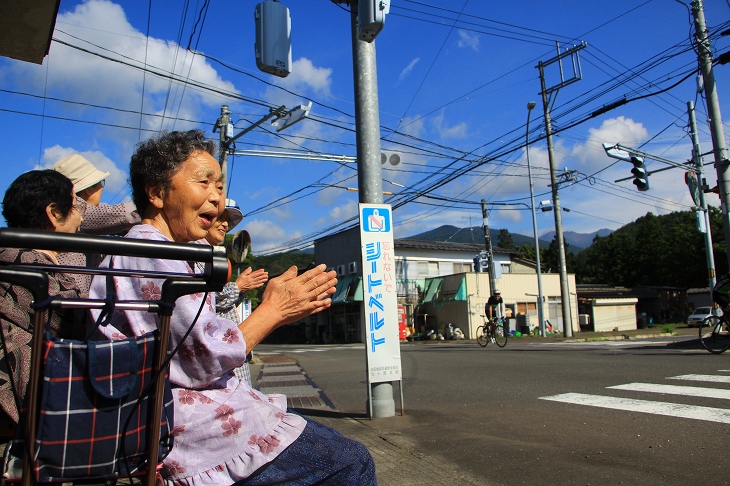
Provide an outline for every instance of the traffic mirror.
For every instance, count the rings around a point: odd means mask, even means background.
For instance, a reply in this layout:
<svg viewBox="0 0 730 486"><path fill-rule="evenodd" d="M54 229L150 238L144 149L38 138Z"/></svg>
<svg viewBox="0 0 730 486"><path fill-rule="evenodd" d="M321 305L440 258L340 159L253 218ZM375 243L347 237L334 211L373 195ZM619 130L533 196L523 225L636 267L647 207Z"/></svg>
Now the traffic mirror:
<svg viewBox="0 0 730 486"><path fill-rule="evenodd" d="M245 230L238 230L235 234L228 249L228 257L236 263L242 263L247 255L251 245L251 241L249 233Z"/></svg>

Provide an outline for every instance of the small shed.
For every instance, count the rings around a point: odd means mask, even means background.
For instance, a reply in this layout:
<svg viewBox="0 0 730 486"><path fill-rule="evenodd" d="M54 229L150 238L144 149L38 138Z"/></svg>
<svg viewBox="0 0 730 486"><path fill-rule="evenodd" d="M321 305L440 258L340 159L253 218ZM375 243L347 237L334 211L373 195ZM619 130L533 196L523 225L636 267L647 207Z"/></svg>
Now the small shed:
<svg viewBox="0 0 730 486"><path fill-rule="evenodd" d="M629 330L637 328L636 304L639 300L634 297L627 297L625 298L606 298L594 299L591 301L593 330L599 332L603 331L622 330Z"/></svg>

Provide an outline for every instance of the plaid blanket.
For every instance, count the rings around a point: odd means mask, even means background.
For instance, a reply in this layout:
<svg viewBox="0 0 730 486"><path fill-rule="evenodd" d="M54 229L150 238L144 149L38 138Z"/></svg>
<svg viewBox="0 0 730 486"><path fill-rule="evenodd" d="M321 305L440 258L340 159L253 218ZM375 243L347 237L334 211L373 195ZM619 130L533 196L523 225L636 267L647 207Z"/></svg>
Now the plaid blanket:
<svg viewBox="0 0 730 486"><path fill-rule="evenodd" d="M147 418L150 407L153 355L157 331L140 337L123 340L84 342L51 338L47 333L44 345L44 368L34 469L39 481L81 478L109 478L138 471L144 466L145 460ZM165 386L159 460L163 459L172 448L173 402L169 381L165 375ZM20 455L22 446L19 441L14 447L13 454Z"/></svg>

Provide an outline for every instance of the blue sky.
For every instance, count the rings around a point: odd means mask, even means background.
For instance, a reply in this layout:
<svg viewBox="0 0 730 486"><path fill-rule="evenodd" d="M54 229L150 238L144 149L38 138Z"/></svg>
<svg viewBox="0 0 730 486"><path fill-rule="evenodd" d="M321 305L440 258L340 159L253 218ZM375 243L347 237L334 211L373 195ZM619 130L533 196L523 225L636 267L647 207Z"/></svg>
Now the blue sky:
<svg viewBox="0 0 730 486"><path fill-rule="evenodd" d="M531 117L531 139L540 139L543 121L537 63L556 56L556 39L564 49L585 40L588 46L579 53L583 79L559 90L551 111L556 128L565 127L621 97L633 98L662 91L689 74L688 79L663 93L637 100L560 132L554 137L557 167L578 171L577 183L561 188L564 230L582 232L617 228L650 211L657 214L689 209L692 204L681 170L668 170L651 176L651 191L639 193L630 181L613 182L629 175L629 164L607 158L600 144L619 142L681 163L691 158L685 103L696 102L702 152L711 152L705 101L696 89L697 57L689 42L693 31L688 0L585 2L566 1L394 0L385 26L376 41L383 153L400 155L399 166L383 165L384 190L393 192L395 237L407 236L447 224L464 227L481 225L480 199L491 202L490 227L532 235L524 140L528 101L539 102ZM0 125L6 154L0 181L2 191L23 171L49 166L69 153L79 152L110 173L102 202L115 203L129 198L125 175L135 144L161 129L203 128L210 136L222 104L230 105L238 132L266 115L271 107L313 103L310 118L280 133L265 125L239 138L237 149L355 156L350 12L328 0L284 0L292 19L293 71L286 79L276 78L255 69L253 12L258 0L61 1L54 39L42 66L0 57ZM254 252L265 253L304 245L357 215L357 193L344 190L358 184L353 164L274 157L235 156L232 163L229 196L238 202L246 216L241 226L251 233ZM546 141L538 140L529 148L537 201L549 199ZM711 34L727 29L730 12L728 1L706 0L705 13ZM730 66L715 66L720 105L728 113ZM538 213L539 234L555 229L551 213ZM730 49L730 37L718 37L712 45L716 55ZM709 165L705 171L710 186L715 184L715 169ZM547 69L548 85L558 81L557 70ZM432 184L450 174L460 174L448 183ZM657 162L649 162L649 171L665 167ZM719 205L719 198L709 194L709 204Z"/></svg>

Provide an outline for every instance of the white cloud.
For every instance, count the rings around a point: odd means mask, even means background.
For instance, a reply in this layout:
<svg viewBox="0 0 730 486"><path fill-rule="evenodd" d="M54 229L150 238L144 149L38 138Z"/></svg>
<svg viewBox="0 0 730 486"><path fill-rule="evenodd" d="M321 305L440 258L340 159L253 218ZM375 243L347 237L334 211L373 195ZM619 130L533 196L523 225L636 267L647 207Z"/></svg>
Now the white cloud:
<svg viewBox="0 0 730 486"><path fill-rule="evenodd" d="M301 232L294 232L289 234L281 227L270 221L264 220L252 220L245 222L245 228L251 236L253 252L263 251L274 246L276 246L289 239L301 237Z"/></svg>
<svg viewBox="0 0 730 486"><path fill-rule="evenodd" d="M608 165L609 160L601 144L606 143L612 144L619 143L631 147L635 147L648 138L648 131L642 124L624 116L605 120L599 128L589 128L589 136L585 143L574 145L570 155L581 163L585 169L590 171Z"/></svg>
<svg viewBox="0 0 730 486"><path fill-rule="evenodd" d="M458 47L464 48L464 47L473 49L475 51L479 51L480 42L480 38L478 34L459 29L458 32L459 36Z"/></svg>
<svg viewBox="0 0 730 486"><path fill-rule="evenodd" d="M424 117L406 117L402 119L400 124L399 131L411 136L420 137L424 130Z"/></svg>
<svg viewBox="0 0 730 486"><path fill-rule="evenodd" d="M358 203L355 201L349 201L344 204L333 208L332 208L329 213L331 219L336 220L342 220L350 218L356 216L358 213Z"/></svg>
<svg viewBox="0 0 730 486"><path fill-rule="evenodd" d="M498 210L493 212L495 219L501 223L499 224L512 223L518 223L522 221L524 217L522 209L524 208L518 205L517 210Z"/></svg>
<svg viewBox="0 0 730 486"><path fill-rule="evenodd" d="M141 109L143 88L145 93L144 112L160 114L167 105L167 116L175 116L179 110L180 116L195 119L201 105L220 106L220 100L217 95L193 89L184 89L184 101L180 104L181 88L167 79L141 72L128 66L101 58L54 41L51 45L51 54L42 66L19 62L11 62L9 75L15 83L29 91L42 91L47 82L49 96L59 96L69 100L82 100L86 103L106 105L134 111ZM146 64L149 69L166 72L174 71L179 76L221 89L236 92L231 82L225 82L202 56L195 56L181 48L174 42L147 37L129 23L122 6L107 0L88 0L71 10L59 12L54 37L75 46L141 67ZM129 126L138 126L140 115L108 112L102 114L106 121ZM160 129L160 118L150 118L143 121L143 127ZM103 113L95 109L94 114ZM168 99L169 88L172 97ZM87 109L76 107L78 111Z"/></svg>
<svg viewBox="0 0 730 486"><path fill-rule="evenodd" d="M465 121L451 126L447 125L443 110L440 114L432 118L433 125L438 132L440 137L447 139L463 138L467 137L467 125Z"/></svg>
<svg viewBox="0 0 730 486"><path fill-rule="evenodd" d="M343 195L343 189L331 187L326 188L317 193L317 203L323 206L329 206L333 205L338 198ZM356 182L352 183L352 186L356 185Z"/></svg>
<svg viewBox="0 0 730 486"><path fill-rule="evenodd" d="M276 84L290 91L307 96L330 98L332 97L331 89L333 68L316 67L312 61L306 58L301 58L293 61L291 73L285 78L272 77L272 81ZM261 97L274 104L290 107L305 103L303 100L280 89L269 86Z"/></svg>
<svg viewBox="0 0 730 486"><path fill-rule="evenodd" d="M415 66L420 60L420 58L416 57L418 58L413 59L401 72L399 76L399 81L402 81L411 73Z"/></svg>

